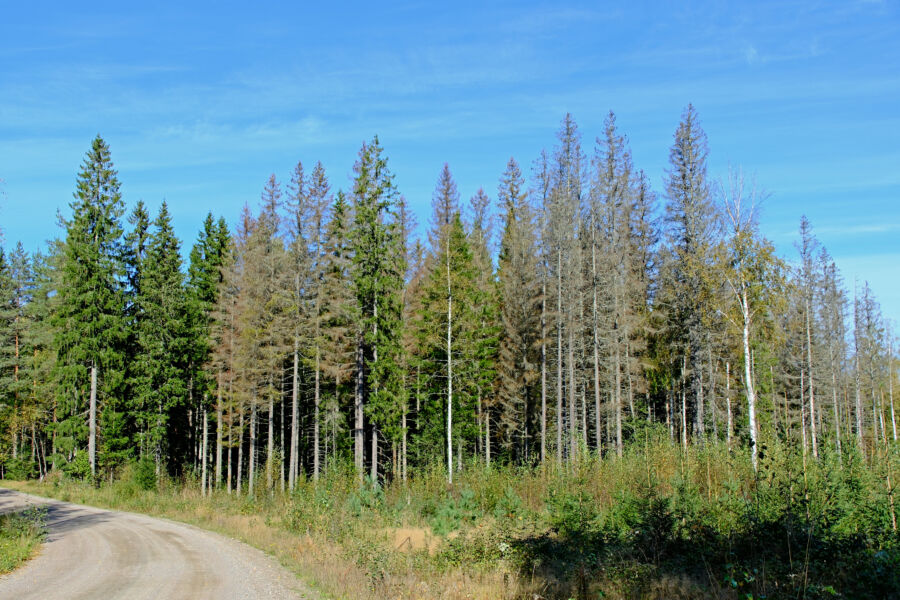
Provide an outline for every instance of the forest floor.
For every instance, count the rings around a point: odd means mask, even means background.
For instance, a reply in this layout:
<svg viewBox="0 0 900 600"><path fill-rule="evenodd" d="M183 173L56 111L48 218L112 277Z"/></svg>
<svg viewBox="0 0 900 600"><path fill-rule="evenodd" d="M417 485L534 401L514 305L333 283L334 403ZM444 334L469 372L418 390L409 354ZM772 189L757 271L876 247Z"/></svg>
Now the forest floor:
<svg viewBox="0 0 900 600"><path fill-rule="evenodd" d="M318 598L291 574L262 552L219 535L182 524L135 514L105 510L33 496L0 488L0 511L40 507L44 511L47 540L39 554L25 565L0 579L0 597L24 600L126 599L131 600L166 598L257 600L267 599Z"/></svg>

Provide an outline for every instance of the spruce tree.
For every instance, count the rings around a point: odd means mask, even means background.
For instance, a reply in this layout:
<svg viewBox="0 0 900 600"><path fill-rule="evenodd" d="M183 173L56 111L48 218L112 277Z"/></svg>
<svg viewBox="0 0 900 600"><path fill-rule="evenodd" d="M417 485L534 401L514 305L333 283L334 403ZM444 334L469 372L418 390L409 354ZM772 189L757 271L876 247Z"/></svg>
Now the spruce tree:
<svg viewBox="0 0 900 600"><path fill-rule="evenodd" d="M713 206L706 174L708 149L706 135L700 126L697 111L689 104L675 133L669 157L670 167L666 174L665 181L668 202L666 206L667 231L672 263L667 271L670 276L666 284L668 288L665 298L669 315L671 343L678 345L686 360L682 366L680 375L683 382L682 420L686 422L690 416L687 401L691 402L695 435L701 439L703 435L703 392L701 378L704 345L708 339L703 316L708 313L712 294L708 281L704 276L711 262L711 250L715 241ZM685 444L688 437L687 427L682 427L682 439Z"/></svg>
<svg viewBox="0 0 900 600"><path fill-rule="evenodd" d="M532 414L537 406L536 391L533 386L539 375L539 362L538 347L540 335L541 302L542 294L538 273L537 235L533 211L527 200L525 183L515 159L510 159L498 188L498 203L501 211L503 228L498 258L498 283L500 299L500 318L502 326L498 357L500 420L503 445L521 459L528 458L528 440L537 438L536 424Z"/></svg>
<svg viewBox="0 0 900 600"><path fill-rule="evenodd" d="M153 224L147 248L147 259L143 269L141 291L137 301L143 317L137 336L140 353L136 370L138 374L136 392L140 412L138 417L141 428L147 432L146 450L155 459L158 474L164 466L175 469L191 459L189 442L192 432L188 425L189 365L193 342L189 325L179 242L174 234L167 206L164 201Z"/></svg>
<svg viewBox="0 0 900 600"><path fill-rule="evenodd" d="M378 441L379 429L392 426L397 388L400 384L399 367L396 361L400 346L401 296L404 268L400 261L399 238L393 217L398 193L377 135L371 143L363 145L354 168L353 204L354 220L352 240L353 279L357 305L357 330L355 442L355 463L362 478L364 417L368 415L371 425L371 474L373 482L378 478Z"/></svg>
<svg viewBox="0 0 900 600"><path fill-rule="evenodd" d="M98 135L86 155L77 182L74 200L69 204L73 215L65 224L66 236L59 307L54 317L58 385L57 390L60 418L58 444L70 460L87 445L89 475L95 475L97 467L97 414L99 409L103 426L101 434L107 454L101 462L113 466L128 454L129 447L122 443L124 435L122 389L125 335L123 282L124 269L120 219L124 210L117 177L106 142Z"/></svg>

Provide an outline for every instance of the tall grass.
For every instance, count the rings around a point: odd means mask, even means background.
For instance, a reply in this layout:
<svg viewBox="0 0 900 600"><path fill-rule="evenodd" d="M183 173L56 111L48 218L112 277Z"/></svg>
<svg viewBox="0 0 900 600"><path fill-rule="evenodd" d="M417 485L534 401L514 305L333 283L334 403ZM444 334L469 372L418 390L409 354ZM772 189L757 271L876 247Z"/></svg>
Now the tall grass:
<svg viewBox="0 0 900 600"><path fill-rule="evenodd" d="M44 537L44 511L32 508L25 511L0 515L0 574L4 574L12 571L34 555Z"/></svg>

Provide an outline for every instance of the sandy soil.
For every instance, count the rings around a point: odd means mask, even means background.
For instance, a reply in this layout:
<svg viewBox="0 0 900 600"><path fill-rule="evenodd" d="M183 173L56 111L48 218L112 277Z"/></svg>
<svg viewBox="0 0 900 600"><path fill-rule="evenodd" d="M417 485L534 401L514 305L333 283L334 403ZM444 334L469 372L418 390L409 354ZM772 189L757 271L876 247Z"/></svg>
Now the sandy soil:
<svg viewBox="0 0 900 600"><path fill-rule="evenodd" d="M0 488L0 512L23 509L33 505L46 505L48 537L39 554L16 571L0 578L0 599L34 600L141 599L216 599L230 600L285 599L310 599L318 597L295 577L262 552L223 536L187 525L130 513L111 511L42 498Z"/></svg>

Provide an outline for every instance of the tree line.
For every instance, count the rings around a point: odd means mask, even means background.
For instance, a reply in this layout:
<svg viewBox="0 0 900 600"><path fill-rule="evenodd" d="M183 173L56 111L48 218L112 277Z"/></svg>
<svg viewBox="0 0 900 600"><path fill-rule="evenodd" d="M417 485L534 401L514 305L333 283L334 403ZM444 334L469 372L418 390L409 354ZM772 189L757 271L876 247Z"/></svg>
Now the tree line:
<svg viewBox="0 0 900 600"><path fill-rule="evenodd" d="M813 461L825 454L869 456L896 440L893 337L867 284L849 289L805 218L800 221L797 264L783 260L758 228L757 211L767 194L739 169L716 181L707 176L708 144L696 111L688 105L674 134L661 195L634 162L612 112L589 150L572 116L564 116L553 147L525 168L510 158L492 200L483 188L463 203L448 164L438 174L426 238L415 239L416 225L377 137L361 145L347 190L335 190L320 162L310 170L299 161L285 185L272 174L255 209L245 206L233 230L223 218L207 215L185 266L166 203L153 218L141 201L127 213L109 148L99 135L85 156L60 237L30 256L20 244L0 252L0 458L6 475L42 476L57 468L75 477L111 477L133 460L154 465L156 473L199 478L203 490L293 489L299 478L317 478L328 469L349 469L372 481L408 478L417 469L442 468L448 478L476 463L555 464L616 458L640 432L654 430L679 445L723 444L756 460L767 439L790 439Z"/></svg>

